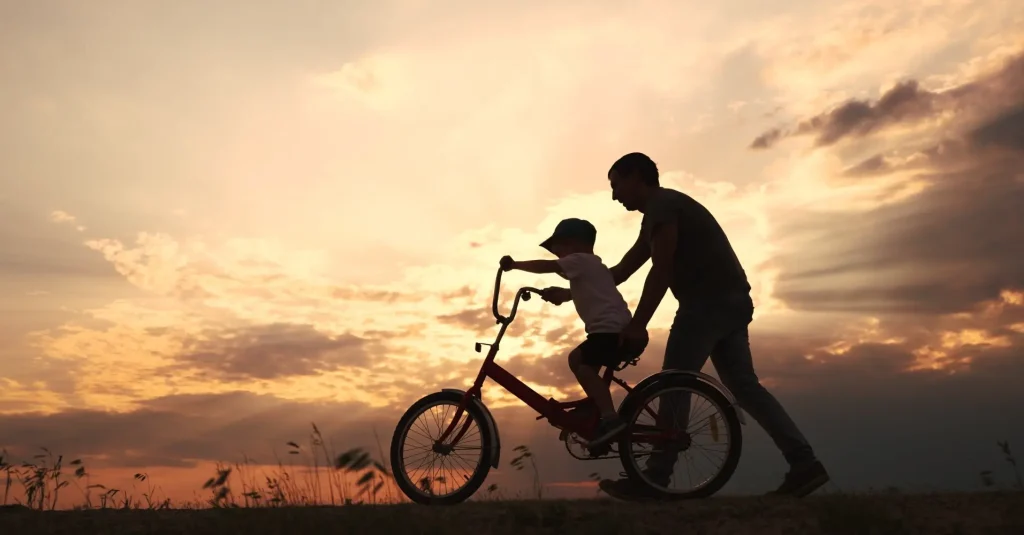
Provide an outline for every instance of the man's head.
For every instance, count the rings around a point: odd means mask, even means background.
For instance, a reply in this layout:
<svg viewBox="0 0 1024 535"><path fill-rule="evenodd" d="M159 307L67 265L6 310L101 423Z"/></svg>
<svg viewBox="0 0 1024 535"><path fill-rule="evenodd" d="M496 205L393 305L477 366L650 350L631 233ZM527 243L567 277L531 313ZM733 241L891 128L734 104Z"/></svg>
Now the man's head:
<svg viewBox="0 0 1024 535"><path fill-rule="evenodd" d="M624 155L615 162L609 170L608 177L612 191L613 199L619 202L629 211L642 210L651 192L660 186L658 169L656 165L647 155L637 152Z"/></svg>
<svg viewBox="0 0 1024 535"><path fill-rule="evenodd" d="M593 247L596 241L596 229L592 224L585 220L574 218L570 218L561 221L556 227L551 237L550 237L539 245L560 258L575 253L593 253Z"/></svg>

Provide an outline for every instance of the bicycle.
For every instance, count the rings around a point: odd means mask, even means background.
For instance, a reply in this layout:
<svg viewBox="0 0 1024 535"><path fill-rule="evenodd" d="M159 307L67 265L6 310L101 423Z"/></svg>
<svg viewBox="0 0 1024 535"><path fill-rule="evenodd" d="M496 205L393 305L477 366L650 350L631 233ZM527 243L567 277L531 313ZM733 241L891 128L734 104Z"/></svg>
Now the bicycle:
<svg viewBox="0 0 1024 535"><path fill-rule="evenodd" d="M543 291L532 287L519 288L507 318L498 312L498 302L502 273L499 267L496 278L491 309L500 328L493 344L475 343L475 351L480 353L484 344L490 347L475 380L468 390L446 388L421 398L406 411L395 428L390 451L392 470L398 487L414 502L427 505L450 505L460 503L471 497L483 483L491 468L498 468L501 448L500 438L495 420L482 401L481 390L485 379L490 378L538 413L537 420L545 419L561 431L559 436L572 456L581 460L612 459L617 453L627 476L641 480L659 496L666 499L706 498L721 489L731 477L738 463L742 446L741 425L747 424L734 396L714 377L700 372L666 370L650 375L632 387L614 373L639 362L639 356L612 368L606 367L602 377L606 381L615 383L627 392L617 411L628 424L613 446L611 442L596 448L587 448L585 443L597 427L599 414L593 402L587 398L564 402L542 396L494 361L506 330L515 318L520 301L529 301L532 293L546 300ZM710 431L717 443L724 429L730 439L722 470L689 492L673 492L651 480L637 464L637 447L645 443L667 445L674 453L686 453L694 444L688 421L684 431L664 428L665 424L640 425L636 421L644 413L656 417L650 406L653 398L673 390L683 390L706 398L720 410L723 426L712 416L698 421ZM438 466L430 460L429 475L416 479L406 472L408 463L403 455L408 440L413 433L423 436L424 427L414 429L415 418L440 405L448 405L442 414L431 417L440 434L424 447L425 453L439 456ZM477 451L479 460L463 464L452 457L461 451ZM434 491L434 485L446 488L462 479L464 485L442 495ZM444 471L446 462L451 476L434 477L435 469ZM450 422L444 427L451 406L455 409ZM464 442L478 438L477 446L467 446ZM477 431L469 432L474 423Z"/></svg>

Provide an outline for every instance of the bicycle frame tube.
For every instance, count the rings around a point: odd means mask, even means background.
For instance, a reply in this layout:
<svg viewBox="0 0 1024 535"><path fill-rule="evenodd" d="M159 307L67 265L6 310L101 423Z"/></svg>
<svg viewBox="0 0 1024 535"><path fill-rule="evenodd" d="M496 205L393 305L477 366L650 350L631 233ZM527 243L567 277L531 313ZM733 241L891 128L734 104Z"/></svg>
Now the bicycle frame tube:
<svg viewBox="0 0 1024 535"><path fill-rule="evenodd" d="M490 345L488 353L472 386L466 393L455 414L451 423L438 439L438 443L443 443L456 426L460 419L470 396L480 396L484 380L489 377L542 414L546 414L550 408L550 402L538 394L513 375L494 363L502 339L508 327L515 318L520 300L529 300L531 292L539 295L541 290L531 287L522 287L517 292L509 316L505 317L498 312L498 301L502 272L499 268L496 278L492 302L492 311L497 323L501 325L494 342ZM450 443L456 444L468 430L470 421L468 418L462 428Z"/></svg>
<svg viewBox="0 0 1024 535"><path fill-rule="evenodd" d="M531 292L540 294L540 290L530 287L520 288L515 297L509 316L504 318L498 311L498 300L502 270L498 269L492 303L492 312L501 327L494 341L490 346L487 355L471 388L465 392L452 421L438 439L438 444L443 443L454 430L459 422L471 396L480 397L483 383L489 377L541 415L538 419L547 418L551 423L561 426L572 426L572 422L563 421L564 409L580 405L587 401L586 399L565 403L561 403L551 399L546 399L494 361L500 346L500 342L516 314L520 300L529 300ZM626 382L615 376L612 368L606 368L602 378L609 383L614 382L628 392L633 391ZM452 440L450 445L455 446L468 430L471 420L467 418L462 427ZM644 411L655 416L650 407L645 405Z"/></svg>

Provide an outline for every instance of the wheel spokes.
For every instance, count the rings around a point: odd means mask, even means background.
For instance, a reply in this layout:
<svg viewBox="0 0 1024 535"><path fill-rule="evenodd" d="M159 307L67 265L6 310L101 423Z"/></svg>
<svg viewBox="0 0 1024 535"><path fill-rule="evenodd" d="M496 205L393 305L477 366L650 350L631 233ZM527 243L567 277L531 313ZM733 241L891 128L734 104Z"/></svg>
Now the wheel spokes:
<svg viewBox="0 0 1024 535"><path fill-rule="evenodd" d="M445 496L455 493L465 486L479 466L482 455L482 437L479 425L466 410L458 411L457 403L445 401L424 408L408 425L402 445L402 469L409 481L425 494L431 496ZM456 416L460 417L444 441L440 442L440 438L451 425Z"/></svg>
<svg viewBox="0 0 1024 535"><path fill-rule="evenodd" d="M668 477L668 482L651 480L647 484L655 484L665 492L674 494L694 492L710 483L723 468L732 444L729 428L718 404L693 388L671 387L653 393L636 412L635 420L629 428L631 455L636 467L642 473L649 470L652 478L656 472Z"/></svg>

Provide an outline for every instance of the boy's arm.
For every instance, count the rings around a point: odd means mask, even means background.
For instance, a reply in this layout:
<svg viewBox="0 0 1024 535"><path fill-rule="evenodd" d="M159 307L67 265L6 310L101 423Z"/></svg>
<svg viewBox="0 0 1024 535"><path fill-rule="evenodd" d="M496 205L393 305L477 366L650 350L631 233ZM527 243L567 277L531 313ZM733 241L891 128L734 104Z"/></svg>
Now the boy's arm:
<svg viewBox="0 0 1024 535"><path fill-rule="evenodd" d="M615 284L618 285L624 282L642 266L644 265L651 256L649 248L641 230L636 241L624 255L618 264L610 268Z"/></svg>
<svg viewBox="0 0 1024 535"><path fill-rule="evenodd" d="M552 273L558 273L562 272L562 266L555 260L538 260L518 261L512 260L510 263L510 269L516 269L533 273L541 274Z"/></svg>

